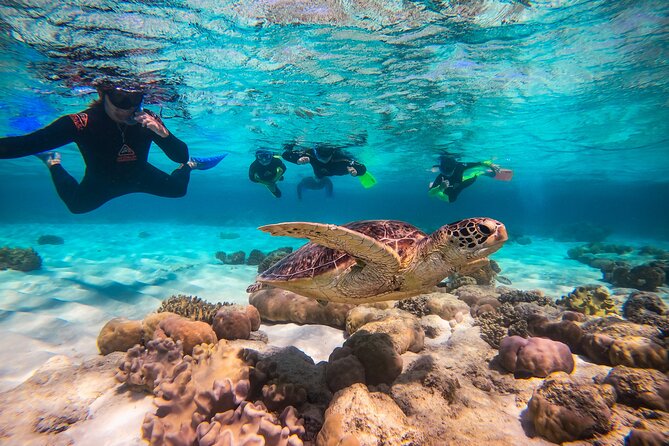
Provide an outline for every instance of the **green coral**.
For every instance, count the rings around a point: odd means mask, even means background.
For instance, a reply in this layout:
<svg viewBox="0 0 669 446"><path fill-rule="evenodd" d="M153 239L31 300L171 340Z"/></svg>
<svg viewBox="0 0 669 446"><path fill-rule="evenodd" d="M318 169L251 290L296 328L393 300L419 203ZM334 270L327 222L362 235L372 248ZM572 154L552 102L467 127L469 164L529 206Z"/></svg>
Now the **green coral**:
<svg viewBox="0 0 669 446"><path fill-rule="evenodd" d="M616 307L616 303L612 298L609 291L606 287L599 285L584 285L576 288L569 294L556 301L557 304L565 307L570 310L593 316L604 316L612 314L619 314Z"/></svg>
<svg viewBox="0 0 669 446"><path fill-rule="evenodd" d="M171 312L197 321L201 321L212 324L214 317L220 308L224 306L228 306L233 304L227 302L214 304L205 301L196 296L178 295L174 295L163 301L157 312Z"/></svg>
<svg viewBox="0 0 669 446"><path fill-rule="evenodd" d="M41 269L42 260L38 253L31 248L26 249L18 248L0 247L0 270L12 269L24 272Z"/></svg>

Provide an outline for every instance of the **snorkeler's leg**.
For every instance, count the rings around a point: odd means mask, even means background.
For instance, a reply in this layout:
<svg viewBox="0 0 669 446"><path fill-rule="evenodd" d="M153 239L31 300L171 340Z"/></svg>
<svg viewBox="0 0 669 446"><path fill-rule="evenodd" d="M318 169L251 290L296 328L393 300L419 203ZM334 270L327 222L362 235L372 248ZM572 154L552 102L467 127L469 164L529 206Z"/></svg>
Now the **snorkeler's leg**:
<svg viewBox="0 0 669 446"><path fill-rule="evenodd" d="M321 182L326 190L326 196L330 199L333 195L333 184L329 177L325 177L320 179Z"/></svg>
<svg viewBox="0 0 669 446"><path fill-rule="evenodd" d="M59 163L49 168L58 195L72 213L76 214L80 214L92 211L108 201L112 198L119 195L113 191L112 185L106 182L98 181L90 176L85 176L80 185Z"/></svg>
<svg viewBox="0 0 669 446"><path fill-rule="evenodd" d="M154 166L148 164L144 171L139 175L139 186L136 192L142 192L158 196L172 198L177 198L185 196L190 178L191 168L188 164L184 164L177 168L169 175Z"/></svg>
<svg viewBox="0 0 669 446"><path fill-rule="evenodd" d="M476 177L473 177L458 184L453 187L449 187L445 191L451 203L456 201L460 193L466 188L472 185L476 181Z"/></svg>
<svg viewBox="0 0 669 446"><path fill-rule="evenodd" d="M321 189L326 188L326 193L328 197L332 196L333 185L330 179L326 177L320 178L306 177L301 180L297 187L297 191L298 199L302 199L302 193L304 189L317 190Z"/></svg>
<svg viewBox="0 0 669 446"><path fill-rule="evenodd" d="M270 192L277 198L279 198L283 195L282 194L279 188L273 183L267 183L265 185Z"/></svg>

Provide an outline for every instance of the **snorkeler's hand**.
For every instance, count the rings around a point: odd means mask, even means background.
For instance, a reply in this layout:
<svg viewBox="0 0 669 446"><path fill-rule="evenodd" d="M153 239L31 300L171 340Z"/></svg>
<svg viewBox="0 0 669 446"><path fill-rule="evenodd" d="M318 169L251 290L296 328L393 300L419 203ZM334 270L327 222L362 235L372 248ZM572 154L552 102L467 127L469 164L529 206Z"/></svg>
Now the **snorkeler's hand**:
<svg viewBox="0 0 669 446"><path fill-rule="evenodd" d="M297 164L304 164L309 163L310 160L309 156L303 156L299 158L298 157Z"/></svg>
<svg viewBox="0 0 669 446"><path fill-rule="evenodd" d="M354 167L350 166L348 166L347 169L351 176L357 176L358 172L357 171Z"/></svg>
<svg viewBox="0 0 669 446"><path fill-rule="evenodd" d="M169 137L169 132L163 124L157 119L153 116L145 112L137 112L134 117L135 121L143 127L147 128L163 138Z"/></svg>

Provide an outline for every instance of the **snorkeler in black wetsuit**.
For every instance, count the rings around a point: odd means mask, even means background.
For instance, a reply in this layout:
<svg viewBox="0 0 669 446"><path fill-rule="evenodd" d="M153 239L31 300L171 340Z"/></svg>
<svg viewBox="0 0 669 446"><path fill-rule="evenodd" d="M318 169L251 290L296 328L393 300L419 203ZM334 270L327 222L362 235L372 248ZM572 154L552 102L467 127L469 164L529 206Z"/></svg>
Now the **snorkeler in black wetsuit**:
<svg viewBox="0 0 669 446"><path fill-rule="evenodd" d="M283 180L283 175L286 170L286 166L279 158L274 156L270 150L261 149L256 151L256 158L249 167L249 178L252 182L264 184L267 188L276 198L280 198L282 194L279 188L277 187L276 182Z"/></svg>
<svg viewBox="0 0 669 446"><path fill-rule="evenodd" d="M448 154L442 154L439 158L440 164L437 166L439 170L439 174L429 186L429 195L434 196L451 203L456 201L460 193L475 182L478 176L483 175L494 177L500 168L490 162L485 162L463 163L456 160L456 158Z"/></svg>
<svg viewBox="0 0 669 446"><path fill-rule="evenodd" d="M156 114L142 109L144 92L140 89L116 87L108 84L98 87L99 98L86 111L61 117L46 127L24 136L0 138L0 160L38 154L48 167L58 194L71 212L77 214L92 211L112 199L129 193L140 192L166 197L180 197L185 196L192 169L208 169L217 164L225 155L210 158L190 159L187 145L170 133ZM76 142L86 165L86 170L83 178L79 184L60 164L60 155L55 152L41 153L72 142ZM156 143L171 160L181 165L169 175L148 163L149 148L152 142Z"/></svg>
<svg viewBox="0 0 669 446"><path fill-rule="evenodd" d="M339 146L323 143L318 143L312 148L295 151L296 143L284 144L282 157L287 161L297 164L303 164L310 163L314 173L314 178L305 178L298 184L297 191L298 199L302 198L303 189L325 189L328 197L332 197L333 186L329 176L340 176L344 175L361 176L367 172L366 166L355 160L349 155L344 153L342 149L361 145L366 143L366 133L355 137L354 141L350 145Z"/></svg>

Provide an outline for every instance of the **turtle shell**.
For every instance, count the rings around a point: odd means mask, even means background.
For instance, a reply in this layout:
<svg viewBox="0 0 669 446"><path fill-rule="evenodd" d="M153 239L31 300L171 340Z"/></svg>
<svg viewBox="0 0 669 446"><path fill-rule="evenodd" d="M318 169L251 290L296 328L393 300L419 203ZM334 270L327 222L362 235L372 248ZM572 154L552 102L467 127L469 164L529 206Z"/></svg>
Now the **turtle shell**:
<svg viewBox="0 0 669 446"><path fill-rule="evenodd" d="M259 279L263 281L287 281L312 278L338 269L343 270L356 263L355 258L344 252L310 242L282 259L260 275ZM342 226L359 232L378 240L389 246L397 252L403 265L412 260L415 252L416 242L425 238L427 234L412 225L401 221L389 220L367 220L353 222Z"/></svg>

